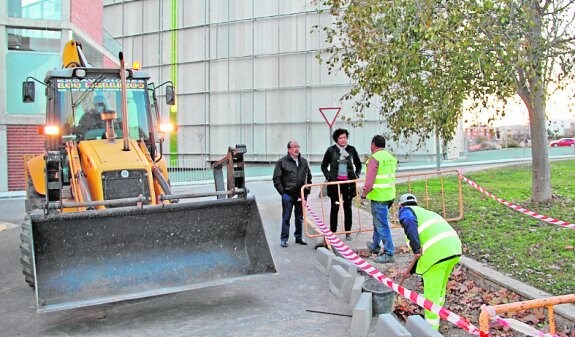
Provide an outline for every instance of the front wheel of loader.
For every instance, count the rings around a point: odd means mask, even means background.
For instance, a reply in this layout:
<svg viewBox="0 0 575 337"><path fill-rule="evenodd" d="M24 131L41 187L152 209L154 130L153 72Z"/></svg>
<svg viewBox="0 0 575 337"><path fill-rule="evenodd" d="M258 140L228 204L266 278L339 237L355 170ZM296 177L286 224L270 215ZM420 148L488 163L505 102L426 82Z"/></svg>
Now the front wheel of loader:
<svg viewBox="0 0 575 337"><path fill-rule="evenodd" d="M20 246L21 256L20 261L22 265L22 271L26 282L30 287L35 288L35 283L34 274L32 260L32 244L31 237L32 233L31 228L32 228L30 216L26 216L24 221L21 226L20 242Z"/></svg>
<svg viewBox="0 0 575 337"><path fill-rule="evenodd" d="M40 195L35 189L33 184L31 178L28 178L27 185L27 192L26 196L25 205L26 212L30 213L31 212L35 210L40 209L43 207L44 201L44 196Z"/></svg>

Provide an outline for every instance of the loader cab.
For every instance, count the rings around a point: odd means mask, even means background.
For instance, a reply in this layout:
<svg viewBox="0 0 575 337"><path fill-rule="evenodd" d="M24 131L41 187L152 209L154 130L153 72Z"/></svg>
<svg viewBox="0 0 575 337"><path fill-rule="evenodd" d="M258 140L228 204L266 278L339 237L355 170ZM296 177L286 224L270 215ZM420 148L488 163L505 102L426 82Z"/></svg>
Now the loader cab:
<svg viewBox="0 0 575 337"><path fill-rule="evenodd" d="M48 103L47 123L51 122L61 126L61 142L74 140L79 142L89 140L106 138L106 125L105 121L111 114L115 117L112 121L114 133L117 139L123 137L122 130L122 122L123 118L122 107L121 81L118 72L105 69L80 69L85 76L81 78L77 76L63 76L59 73L75 74L79 68L58 70L53 72L47 82L54 93L52 103ZM150 108L150 103L147 91L147 76L132 76L126 80L128 124L129 138L152 144L155 138L154 131L154 113Z"/></svg>

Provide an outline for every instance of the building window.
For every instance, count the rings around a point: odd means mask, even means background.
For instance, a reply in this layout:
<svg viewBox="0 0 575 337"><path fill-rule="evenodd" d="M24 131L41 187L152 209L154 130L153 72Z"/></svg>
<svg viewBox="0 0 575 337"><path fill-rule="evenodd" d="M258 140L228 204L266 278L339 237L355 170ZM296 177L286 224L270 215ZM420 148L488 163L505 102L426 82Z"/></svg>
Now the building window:
<svg viewBox="0 0 575 337"><path fill-rule="evenodd" d="M61 0L8 0L7 5L7 12L9 17L34 19L55 20L62 20L62 9Z"/></svg>
<svg viewBox="0 0 575 337"><path fill-rule="evenodd" d="M39 83L36 83L36 98L34 103L22 103L22 84L29 76L37 79L42 82L47 72L55 68L59 68L61 63L59 54L49 53L21 52L15 51L9 51L6 55L6 112L10 115L44 115L46 102L45 95L45 87Z"/></svg>
<svg viewBox="0 0 575 337"><path fill-rule="evenodd" d="M21 83L30 76L42 81L49 70L61 67L60 55L61 35L61 31L54 31L25 29L6 27L8 48L6 55L6 110L8 114L15 115L44 115L46 101L43 86L39 84L36 85L36 99L34 103L23 103L21 97Z"/></svg>
<svg viewBox="0 0 575 337"><path fill-rule="evenodd" d="M61 48L61 32L59 31L40 30L13 28L7 28L6 31L7 32L8 50L32 51L41 52L52 52L59 53Z"/></svg>

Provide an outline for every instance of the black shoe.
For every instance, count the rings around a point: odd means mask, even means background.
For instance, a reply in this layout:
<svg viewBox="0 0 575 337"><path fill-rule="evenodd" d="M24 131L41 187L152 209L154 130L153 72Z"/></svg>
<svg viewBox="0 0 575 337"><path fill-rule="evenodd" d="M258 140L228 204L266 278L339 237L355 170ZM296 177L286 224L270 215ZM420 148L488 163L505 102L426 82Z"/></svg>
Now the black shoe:
<svg viewBox="0 0 575 337"><path fill-rule="evenodd" d="M288 245L287 241L282 241L281 243L281 247L285 247L284 248L288 247Z"/></svg>
<svg viewBox="0 0 575 337"><path fill-rule="evenodd" d="M302 245L307 245L307 242L302 239L298 239L300 240L296 240L295 243Z"/></svg>

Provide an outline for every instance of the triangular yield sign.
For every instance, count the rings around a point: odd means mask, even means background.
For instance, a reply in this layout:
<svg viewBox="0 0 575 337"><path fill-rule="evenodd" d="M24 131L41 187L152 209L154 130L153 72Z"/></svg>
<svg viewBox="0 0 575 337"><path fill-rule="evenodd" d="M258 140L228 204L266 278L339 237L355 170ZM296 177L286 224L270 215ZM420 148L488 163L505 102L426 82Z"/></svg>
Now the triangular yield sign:
<svg viewBox="0 0 575 337"><path fill-rule="evenodd" d="M323 108L319 108L320 111L326 122L330 128L332 127L341 109L341 107L325 107Z"/></svg>

